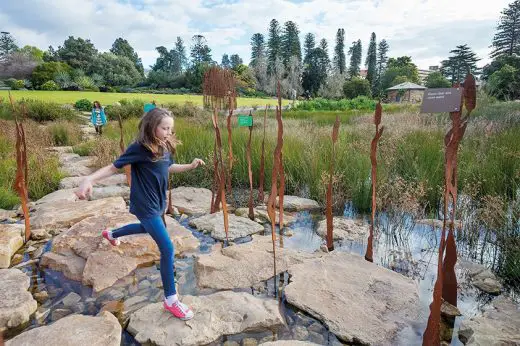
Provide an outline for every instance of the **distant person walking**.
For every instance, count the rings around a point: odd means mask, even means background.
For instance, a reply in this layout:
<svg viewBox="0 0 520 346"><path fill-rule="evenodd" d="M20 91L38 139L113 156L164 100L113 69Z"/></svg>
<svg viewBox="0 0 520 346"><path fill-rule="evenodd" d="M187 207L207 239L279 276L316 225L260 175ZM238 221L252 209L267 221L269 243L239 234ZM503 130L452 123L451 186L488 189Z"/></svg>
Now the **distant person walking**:
<svg viewBox="0 0 520 346"><path fill-rule="evenodd" d="M104 110L104 108L100 105L99 101L94 101L93 107L91 115L91 121L95 128L96 132L100 135L102 135L102 129L103 127L106 123L106 116Z"/></svg>

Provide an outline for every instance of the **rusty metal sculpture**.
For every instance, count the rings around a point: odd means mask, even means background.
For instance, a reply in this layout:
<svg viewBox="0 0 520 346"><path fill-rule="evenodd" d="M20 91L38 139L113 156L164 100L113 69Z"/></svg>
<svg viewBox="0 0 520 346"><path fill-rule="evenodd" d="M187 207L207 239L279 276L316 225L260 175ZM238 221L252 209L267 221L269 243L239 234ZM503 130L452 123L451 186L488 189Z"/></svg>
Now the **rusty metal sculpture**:
<svg viewBox="0 0 520 346"><path fill-rule="evenodd" d="M439 248L438 260L437 277L434 287L433 296L433 300L430 306L430 315L428 321L427 327L423 335L423 345L440 345L440 331L441 311L442 299L457 307L457 282L454 269L457 258L457 253L454 235L454 228L456 212L457 192L457 159L458 149L467 127L470 115L476 105L476 88L474 76L468 73L464 82L464 87L461 102L460 112L450 112L450 116L452 123L452 127L447 133L444 139L445 151L445 175L444 198L444 217ZM465 104L467 114L461 119L463 104ZM450 218L448 235L446 239L446 227L448 222L447 217ZM448 206L451 202L452 208L451 213L448 217L449 210ZM459 87L458 84L453 87ZM446 250L446 256L443 255Z"/></svg>
<svg viewBox="0 0 520 346"><path fill-rule="evenodd" d="M336 115L336 119L333 126L332 137L332 155L330 163L329 172L329 179L326 196L326 220L327 230L326 241L328 250L331 251L334 249L333 240L333 227L332 204L332 182L334 170L335 152L335 145L337 141L340 123L338 114Z"/></svg>
<svg viewBox="0 0 520 346"><path fill-rule="evenodd" d="M251 145L253 126L249 126L249 135L247 147L247 151L246 156L247 154L248 170L248 174L250 186L250 194L248 204L248 215L249 219L253 220L254 221L253 198L253 179L252 172L251 151ZM251 110L249 115L252 119L253 116Z"/></svg>
<svg viewBox="0 0 520 346"><path fill-rule="evenodd" d="M263 137L261 147L261 158L260 162L259 183L259 193L258 198L260 203L263 203L264 199L264 191L265 171L264 173L265 167L265 141L266 129L266 125L267 111L268 107L266 104L265 113L264 111L263 132Z"/></svg>
<svg viewBox="0 0 520 346"><path fill-rule="evenodd" d="M283 197L283 190L279 195L277 186L278 178L280 174L280 169L282 165L282 161L283 133L283 125L281 117L281 110L280 88L280 84L278 81L278 89L279 105L276 110L276 115L278 126L277 144L274 151L273 158L274 158L272 175L271 186L271 192L268 199L267 208L268 213L271 223L271 230L273 249L274 273L275 278L277 274L276 265L276 234L275 230L276 218L276 198L278 197L281 211L280 216L280 225L282 224L283 220L281 217L283 214L283 203L280 199L280 195ZM280 189L283 187L280 183Z"/></svg>
<svg viewBox="0 0 520 346"><path fill-rule="evenodd" d="M230 96L229 103L229 113L226 119L228 135L228 164L227 185L228 193L230 193L231 195L232 186L231 182L232 176L233 159L232 140L232 134L231 121L233 114L233 101L231 97Z"/></svg>
<svg viewBox="0 0 520 346"><path fill-rule="evenodd" d="M15 128L16 142L15 146L16 150L16 159L17 167L16 176L14 184L14 189L17 191L21 201L22 210L24 215L25 233L25 243L30 239L31 232L30 227L30 219L28 205L28 190L27 186L28 178L27 148L26 144L25 133L22 122L18 118L18 114L19 112L11 95L9 92L9 99L13 110L15 121ZM24 120L27 118L27 111L23 103L21 111Z"/></svg>
<svg viewBox="0 0 520 346"><path fill-rule="evenodd" d="M283 160L283 154L282 150L283 144L283 132L282 113L281 90L280 83L278 83L277 93L278 99L277 119L278 125L278 140L281 144L280 143L279 160L279 169L278 167L279 177L278 199L279 209L279 225L280 235L282 235L283 229L283 224L284 211L283 207L284 203L285 179ZM283 247L283 237L280 236L280 243Z"/></svg>
<svg viewBox="0 0 520 346"><path fill-rule="evenodd" d="M233 71L216 66L212 66L204 73L203 86L203 99L204 107L211 109L221 110L227 108L232 109L230 108L236 109L236 93L235 88L236 82L234 76Z"/></svg>
<svg viewBox="0 0 520 346"><path fill-rule="evenodd" d="M216 149L217 171L217 189L216 194L221 198L217 198L215 202L219 199L222 206L225 232L226 234L226 241L229 242L228 235L229 226L227 205L226 201L225 188L225 170L222 157L222 144L219 126L218 121L218 113L215 107L213 114L212 120L215 131L217 150ZM220 206L216 205L215 207L217 208Z"/></svg>
<svg viewBox="0 0 520 346"><path fill-rule="evenodd" d="M382 107L380 101L376 106L374 117L374 122L376 129L375 135L371 143L371 152L370 156L371 160L371 171L372 193L372 200L370 232L368 239L366 253L364 258L368 261L373 262L373 243L374 229L376 206L376 190L377 168L377 159L376 155L378 142L381 137L384 130L384 126L378 128L381 122L382 112Z"/></svg>

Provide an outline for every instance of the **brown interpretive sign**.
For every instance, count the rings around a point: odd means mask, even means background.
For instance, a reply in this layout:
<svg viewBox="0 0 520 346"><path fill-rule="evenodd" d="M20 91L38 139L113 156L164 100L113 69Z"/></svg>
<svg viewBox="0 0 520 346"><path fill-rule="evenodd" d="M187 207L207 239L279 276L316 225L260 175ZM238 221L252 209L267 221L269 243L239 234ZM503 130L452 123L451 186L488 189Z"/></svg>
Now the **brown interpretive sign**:
<svg viewBox="0 0 520 346"><path fill-rule="evenodd" d="M421 108L421 113L434 113L451 112L460 111L461 103L462 90L461 86L456 88L440 88L426 89L423 98Z"/></svg>

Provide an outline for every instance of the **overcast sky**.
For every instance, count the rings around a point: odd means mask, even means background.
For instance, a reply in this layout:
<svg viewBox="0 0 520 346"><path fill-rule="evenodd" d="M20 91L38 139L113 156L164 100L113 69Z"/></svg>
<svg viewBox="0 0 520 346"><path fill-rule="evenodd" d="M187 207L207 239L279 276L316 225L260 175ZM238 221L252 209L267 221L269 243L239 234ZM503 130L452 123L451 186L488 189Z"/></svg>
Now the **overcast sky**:
<svg viewBox="0 0 520 346"><path fill-rule="evenodd" d="M478 4L474 0L248 0L34 0L0 0L0 31L9 31L15 38L18 45L34 45L45 50L50 44L57 48L70 35L91 40L100 51L107 51L118 36L128 40L141 57L146 68L153 64L157 56L155 47L162 45L172 49L177 36L182 36L189 50L192 35L200 34L205 36L212 51L213 59L220 62L223 53L239 54L247 64L250 58L250 39L253 34L259 32L267 36L269 21L274 18L282 24L291 19L299 26L302 45L304 36L308 31L314 33L318 41L325 37L329 43L329 53L332 57L337 28L345 28L347 49L354 40L362 39L363 48L363 63L371 32L375 32L378 42L384 38L390 45L389 57L409 55L420 69L439 64L456 45L467 43L481 59L480 67L489 62L490 47L500 13L510 2L505 0L483 1Z"/></svg>

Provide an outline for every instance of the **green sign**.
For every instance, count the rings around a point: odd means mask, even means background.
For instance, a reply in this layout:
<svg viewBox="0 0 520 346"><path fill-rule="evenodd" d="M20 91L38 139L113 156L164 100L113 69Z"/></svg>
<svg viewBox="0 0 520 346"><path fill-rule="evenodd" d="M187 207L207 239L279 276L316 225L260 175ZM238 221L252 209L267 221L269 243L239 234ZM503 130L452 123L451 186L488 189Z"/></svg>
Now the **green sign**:
<svg viewBox="0 0 520 346"><path fill-rule="evenodd" d="M251 116L243 115L239 115L238 118L238 126L241 127L248 127L253 126L253 117Z"/></svg>

